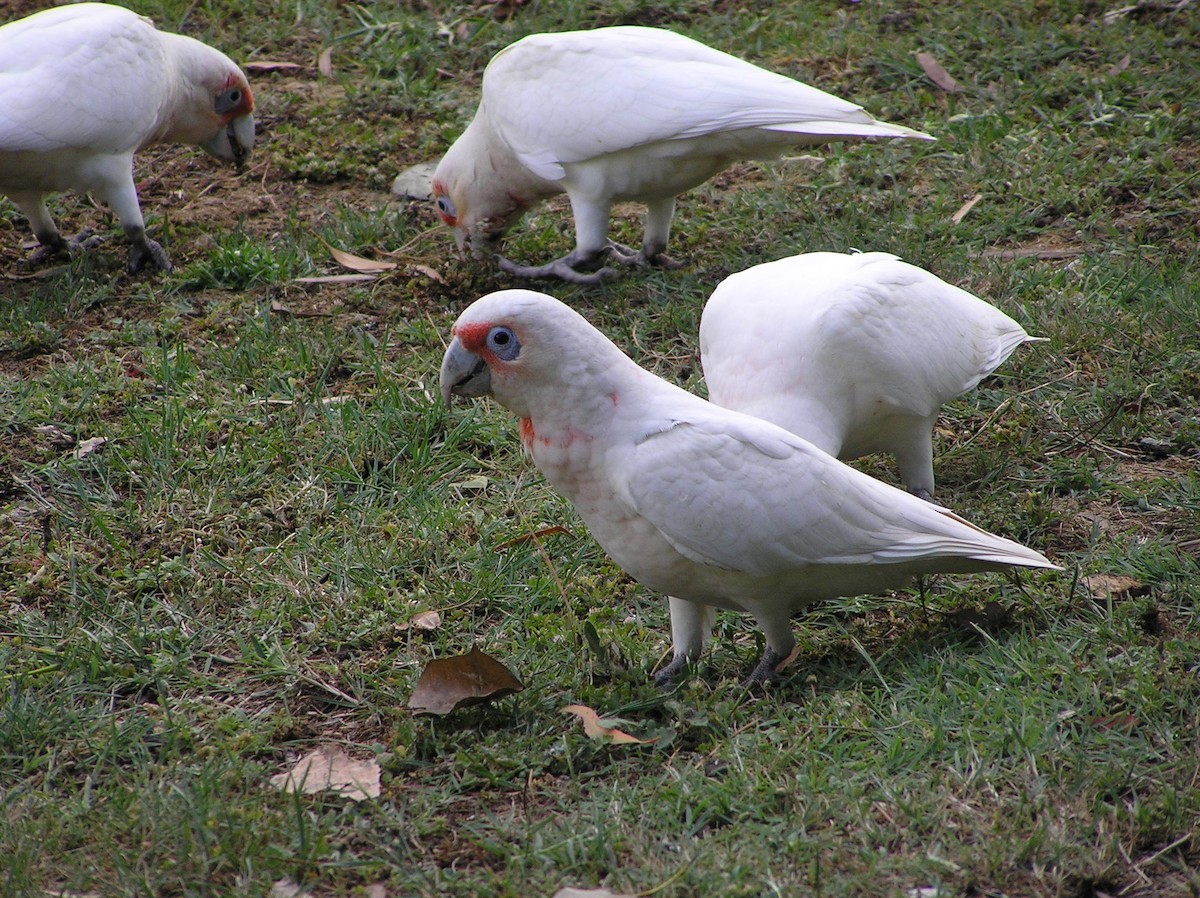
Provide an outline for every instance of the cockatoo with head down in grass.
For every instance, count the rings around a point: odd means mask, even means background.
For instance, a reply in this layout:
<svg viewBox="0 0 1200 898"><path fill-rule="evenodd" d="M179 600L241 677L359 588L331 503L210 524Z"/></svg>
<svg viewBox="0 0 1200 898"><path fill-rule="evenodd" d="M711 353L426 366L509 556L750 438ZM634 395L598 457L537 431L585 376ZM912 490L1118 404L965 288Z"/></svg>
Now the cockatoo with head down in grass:
<svg viewBox="0 0 1200 898"><path fill-rule="evenodd" d="M655 678L666 684L703 650L719 607L749 613L766 634L766 651L749 679L764 682L795 647L789 617L815 600L897 588L917 574L1056 567L1039 552L979 529L951 512L858 472L792 433L766 421L709 403L642 369L576 312L550 296L523 289L492 293L472 303L457 320L439 372L443 397L490 395L519 417L522 443L548 481L571 502L604 550L638 582L669 595L675 658Z"/></svg>
<svg viewBox="0 0 1200 898"><path fill-rule="evenodd" d="M858 137L933 139L919 131L874 119L859 106L667 30L634 26L531 35L503 49L484 71L481 100L473 120L439 163L432 183L439 217L454 228L460 251L469 244L477 256L495 256L498 240L531 206L565 191L570 200L576 228L576 248L563 258L542 266L523 266L498 257L502 269L523 277L557 277L576 282L594 282L610 270L592 271L608 258L627 264L675 265L664 255L677 194L699 185L738 160L773 158L790 148ZM611 243L607 236L611 205L619 200L637 200L648 206L641 251Z"/></svg>
<svg viewBox="0 0 1200 898"><path fill-rule="evenodd" d="M815 251L756 266L722 280L706 303L699 330L701 360L711 402L772 421L844 461L880 451L894 455L902 483L917 496L931 500L934 490L932 433L942 404L970 390L991 373L1022 343L1038 340L996 307L920 268L885 253L848 254Z"/></svg>
<svg viewBox="0 0 1200 898"><path fill-rule="evenodd" d="M158 31L149 20L121 7L99 3L82 3L49 9L0 27L0 194L6 195L28 219L41 246L32 261L74 246L61 236L44 204L46 194L66 190L98 193L115 213L130 244L129 270L134 272L150 262L167 271L171 266L161 245L147 237L133 177L133 153L150 144L169 141L196 144L215 157L241 166L254 144L253 97L245 75L226 55L190 37Z"/></svg>

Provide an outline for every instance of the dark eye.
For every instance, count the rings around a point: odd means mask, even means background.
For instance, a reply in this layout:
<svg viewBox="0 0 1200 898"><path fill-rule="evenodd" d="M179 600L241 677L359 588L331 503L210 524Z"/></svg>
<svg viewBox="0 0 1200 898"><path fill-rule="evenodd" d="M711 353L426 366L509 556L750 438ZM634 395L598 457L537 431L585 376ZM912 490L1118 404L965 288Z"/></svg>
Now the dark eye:
<svg viewBox="0 0 1200 898"><path fill-rule="evenodd" d="M446 215L453 216L455 215L455 211L452 201L446 196L438 196L436 202L437 208L442 213Z"/></svg>
<svg viewBox="0 0 1200 898"><path fill-rule="evenodd" d="M499 358L504 361L510 361L516 358L520 350L520 344L512 330L503 326L496 326L488 333L487 342L488 348Z"/></svg>
<svg viewBox="0 0 1200 898"><path fill-rule="evenodd" d="M216 97L215 102L215 110L217 114L223 116L239 110L244 98L244 92L239 88L235 87L227 90Z"/></svg>

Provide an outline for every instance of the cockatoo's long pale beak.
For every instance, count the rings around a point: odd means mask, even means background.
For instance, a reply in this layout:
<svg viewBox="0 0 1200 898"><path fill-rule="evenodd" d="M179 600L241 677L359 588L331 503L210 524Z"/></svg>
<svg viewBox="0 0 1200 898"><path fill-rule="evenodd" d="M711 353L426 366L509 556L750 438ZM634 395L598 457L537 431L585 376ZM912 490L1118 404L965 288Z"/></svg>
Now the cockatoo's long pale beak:
<svg viewBox="0 0 1200 898"><path fill-rule="evenodd" d="M201 144L202 148L211 155L222 160L233 162L240 172L251 152L255 139L255 121L251 114L232 119L218 134Z"/></svg>
<svg viewBox="0 0 1200 898"><path fill-rule="evenodd" d="M467 397L477 397L489 394L491 390L491 372L483 359L464 348L457 336L452 341L445 354L440 369L440 388L445 405L450 406L452 394Z"/></svg>

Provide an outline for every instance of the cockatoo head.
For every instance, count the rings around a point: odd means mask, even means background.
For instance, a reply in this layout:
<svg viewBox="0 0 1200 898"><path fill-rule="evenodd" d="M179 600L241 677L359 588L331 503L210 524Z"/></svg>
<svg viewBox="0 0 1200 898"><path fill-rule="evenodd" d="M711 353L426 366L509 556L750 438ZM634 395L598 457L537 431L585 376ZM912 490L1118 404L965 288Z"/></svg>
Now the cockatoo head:
<svg viewBox="0 0 1200 898"><path fill-rule="evenodd" d="M455 229L455 238L460 254L465 254L468 248L477 259L495 255L501 238L523 215L528 206L507 189L505 173L495 167L495 153L481 142L476 122L472 122L437 165L432 184L432 192L437 214L442 221Z"/></svg>
<svg viewBox="0 0 1200 898"><path fill-rule="evenodd" d="M490 395L517 416L527 418L553 407L579 401L571 398L581 392L590 392L611 371L630 364L628 357L574 310L553 297L532 291L519 289L494 292L475 301L460 316L452 328L453 339L444 356L440 371L440 385L443 398L448 406L452 395L471 397Z"/></svg>
<svg viewBox="0 0 1200 898"><path fill-rule="evenodd" d="M173 108L163 131L151 140L171 140L197 145L216 158L233 163L240 169L251 152L255 140L254 97L247 80L240 68L221 52L187 36L163 34L163 38L172 38L168 45L174 57L180 82Z"/></svg>

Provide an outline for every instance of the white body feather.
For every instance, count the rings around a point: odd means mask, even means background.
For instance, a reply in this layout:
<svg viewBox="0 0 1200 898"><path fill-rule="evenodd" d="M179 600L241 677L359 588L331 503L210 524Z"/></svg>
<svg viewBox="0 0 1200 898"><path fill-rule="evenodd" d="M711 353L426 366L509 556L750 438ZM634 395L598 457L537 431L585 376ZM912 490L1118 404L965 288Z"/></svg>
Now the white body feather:
<svg viewBox="0 0 1200 898"><path fill-rule="evenodd" d="M846 460L879 451L893 454L906 487L920 494L933 496L932 431L942 404L971 389L999 366L1021 343L1033 340L1018 323L993 306L923 270L884 253L847 254L824 252L793 256L738 272L719 284L706 305L700 325L701 359L711 401L762 418L796 433L832 455Z"/></svg>
<svg viewBox="0 0 1200 898"><path fill-rule="evenodd" d="M1041 553L977 528L951 512L860 473L792 433L766 421L708 403L640 368L575 312L551 297L527 291L505 291L480 298L460 316L442 367L442 392L476 396L485 391L522 418L525 446L550 483L571 501L601 546L637 581L671 596L676 658L695 657L708 636L714 606L750 613L766 633L769 648L785 657L793 645L789 617L812 601L836 596L875 592L900 585L919 573L980 571L1018 566L1055 567ZM507 327L521 347L516 359L505 361L477 345L484 330Z"/></svg>
<svg viewBox="0 0 1200 898"><path fill-rule="evenodd" d="M191 38L157 31L149 20L111 4L81 3L47 10L0 27L0 193L9 196L28 218L42 244L62 243L43 203L44 194L63 190L96 191L111 207L132 241L144 237L144 225L132 177L132 156L140 148L163 139L196 144L219 158L231 161L248 151L253 139L252 101L243 73L222 53ZM213 109L214 98L229 84L243 90L242 107L223 117ZM236 137L245 144L235 149L228 129L235 118Z"/></svg>
<svg viewBox="0 0 1200 898"><path fill-rule="evenodd" d="M605 249L610 205L616 200L640 200L650 206L643 252L649 256L665 249L675 196L701 183L739 159L770 158L791 147L853 137L932 138L912 129L875 120L859 106L671 32L653 28L624 26L526 37L498 53L485 70L480 104L473 122L440 162L433 187L453 208L443 217L460 229L460 242L499 234L531 204L562 191L570 196L577 230L577 258Z"/></svg>

